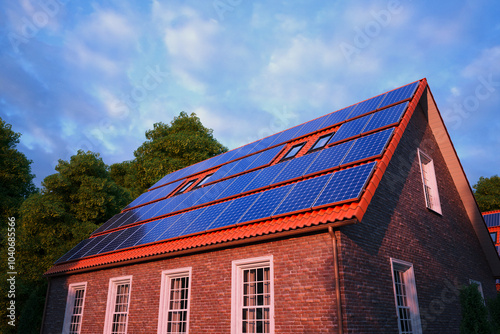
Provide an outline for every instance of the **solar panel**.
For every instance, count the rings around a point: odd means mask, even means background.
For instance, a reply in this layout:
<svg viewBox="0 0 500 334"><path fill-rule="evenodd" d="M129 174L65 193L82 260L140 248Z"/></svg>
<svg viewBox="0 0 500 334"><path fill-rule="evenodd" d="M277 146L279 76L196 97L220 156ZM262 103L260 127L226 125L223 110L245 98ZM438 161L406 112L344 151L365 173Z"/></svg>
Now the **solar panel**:
<svg viewBox="0 0 500 334"><path fill-rule="evenodd" d="M265 151L261 152L258 156L245 170L248 170L269 164L275 159L276 155L280 153L282 149L285 145L281 145L276 147L275 147Z"/></svg>
<svg viewBox="0 0 500 334"><path fill-rule="evenodd" d="M272 183L272 182L280 171L289 163L287 162L281 163L264 168L259 171L260 173L254 178L252 182L247 185L242 191L248 191L260 188L268 185Z"/></svg>
<svg viewBox="0 0 500 334"><path fill-rule="evenodd" d="M163 233L173 224L179 219L180 215L173 215L175 216L170 216L159 220L147 223L144 225L153 225L150 231L144 235L141 239L136 242L135 246L141 245L153 242L160 240Z"/></svg>
<svg viewBox="0 0 500 334"><path fill-rule="evenodd" d="M304 174L305 175L310 174L331 168L339 166L342 160L354 143L354 140L347 142L324 149L318 152L319 155L313 164L311 164Z"/></svg>
<svg viewBox="0 0 500 334"><path fill-rule="evenodd" d="M318 130L322 128L322 124L325 122L329 115L325 116L323 116L310 121L303 124L303 125L299 131L294 135L294 139L310 133Z"/></svg>
<svg viewBox="0 0 500 334"><path fill-rule="evenodd" d="M177 206L183 202L186 198L192 194L191 192L186 192L188 193L183 193L179 195L174 196L162 201L158 202L158 206L154 209L157 211L151 214L153 215L149 215L146 217L141 217L141 219L146 219L160 216L171 213L175 211Z"/></svg>
<svg viewBox="0 0 500 334"><path fill-rule="evenodd" d="M86 239L80 242L74 247L57 260L55 263L65 262L77 252L79 251L89 243L93 239Z"/></svg>
<svg viewBox="0 0 500 334"><path fill-rule="evenodd" d="M183 201L179 203L180 204L173 209L177 211L185 209L193 206L193 204L197 202L205 195L206 191L202 189L195 189L185 194L189 195L185 197Z"/></svg>
<svg viewBox="0 0 500 334"><path fill-rule="evenodd" d="M418 81L387 93L386 96L380 105L379 108L385 107L386 106L412 97L420 82Z"/></svg>
<svg viewBox="0 0 500 334"><path fill-rule="evenodd" d="M385 95L380 95L359 103L358 104L355 110L349 115L349 119L357 117L374 110L378 108L383 99L384 99Z"/></svg>
<svg viewBox="0 0 500 334"><path fill-rule="evenodd" d="M330 140L329 143L333 143L341 140L355 136L360 134L372 116L373 115L368 115L358 119L347 122L341 125L339 129Z"/></svg>
<svg viewBox="0 0 500 334"><path fill-rule="evenodd" d="M145 243L153 242L154 240L143 242L142 241L152 237L151 233L164 219L157 220L151 222L140 225L139 224L140 228L132 235L121 244L118 249L126 248Z"/></svg>
<svg viewBox="0 0 500 334"><path fill-rule="evenodd" d="M336 172L318 197L313 206L316 207L324 205L331 204L347 200L356 199L359 197L376 163L372 161L372 163L354 167Z"/></svg>
<svg viewBox="0 0 500 334"><path fill-rule="evenodd" d="M342 164L346 164L361 160L382 154L388 142L392 135L394 128L391 128L366 136L357 139L349 152L341 163Z"/></svg>
<svg viewBox="0 0 500 334"><path fill-rule="evenodd" d="M222 178L227 174L235 167L238 162L239 161L236 161L232 162L222 166L211 176L210 181L211 182L216 181Z"/></svg>
<svg viewBox="0 0 500 334"><path fill-rule="evenodd" d="M282 214L301 210L311 208L316 198L330 178L331 178L332 174L328 174L322 176L310 179L296 183L293 188L273 214L275 216Z"/></svg>
<svg viewBox="0 0 500 334"><path fill-rule="evenodd" d="M212 229L235 224L238 223L242 216L252 205L262 193L257 193L248 196L242 197L229 201L229 206L224 210L224 214L220 215L210 226L209 228Z"/></svg>
<svg viewBox="0 0 500 334"><path fill-rule="evenodd" d="M230 184L227 188L218 195L217 199L221 199L227 197L241 193L244 188L250 183L251 183L260 171L255 171L245 174L241 175L235 178L234 182Z"/></svg>
<svg viewBox="0 0 500 334"><path fill-rule="evenodd" d="M355 109L357 105L353 105L353 106L348 107L335 112L329 115L326 116L328 116L322 125L323 128L331 126L339 123L342 122L348 118L353 110Z"/></svg>
<svg viewBox="0 0 500 334"><path fill-rule="evenodd" d="M269 148L271 145L280 134L281 133L278 133L271 135L260 140L258 142L253 151L254 152Z"/></svg>
<svg viewBox="0 0 500 334"><path fill-rule="evenodd" d="M278 135L271 145L274 145L286 142L291 139L294 138L295 138L296 133L298 133L302 127L303 126L302 124L284 131L279 133L279 137Z"/></svg>
<svg viewBox="0 0 500 334"><path fill-rule="evenodd" d="M265 191L253 204L250 208L241 218L239 222L245 222L265 218L270 217L283 200L288 194L292 188L293 188L294 184L291 184Z"/></svg>
<svg viewBox="0 0 500 334"><path fill-rule="evenodd" d="M128 206L125 208L130 208L136 206L141 205L148 202L160 199L160 198L168 196L171 192L177 188L177 187L184 181L180 180L175 182L156 189L154 189L143 194L134 201ZM149 196L145 197L142 196L147 194L149 194ZM140 198L143 197L142 199Z"/></svg>
<svg viewBox="0 0 500 334"><path fill-rule="evenodd" d="M389 125L395 124L399 122L407 107L410 102L404 102L406 103L396 105L392 107L374 113L372 117L362 132L367 132Z"/></svg>
<svg viewBox="0 0 500 334"><path fill-rule="evenodd" d="M113 233L111 233L103 235L93 238L90 239L90 243L88 244L78 252L73 255L70 259L74 260L75 259L82 258L82 257L91 255L96 254L99 248L104 246L108 240L111 240L114 236Z"/></svg>
<svg viewBox="0 0 500 334"><path fill-rule="evenodd" d="M193 210L179 215L179 218L172 224L164 232L160 237L159 240L164 240L172 238L177 237L184 234L183 231L190 225L191 225L194 220L202 213L201 210Z"/></svg>
<svg viewBox="0 0 500 334"><path fill-rule="evenodd" d="M140 225L136 226L134 226L118 231L110 233L113 234L114 238L101 247L97 247L95 248L99 248L95 254L101 254L103 253L112 251L118 248L118 246L130 236L139 228L140 228ZM92 254L86 254L89 255L94 255Z"/></svg>
<svg viewBox="0 0 500 334"><path fill-rule="evenodd" d="M119 216L113 222L105 227L106 228L99 231L100 232L102 232L110 230L118 227L121 226L127 222L130 218L134 216L135 212L134 210L132 210L121 213L115 216ZM97 231L93 233L97 233Z"/></svg>
<svg viewBox="0 0 500 334"><path fill-rule="evenodd" d="M193 205L198 205L216 200L221 193L234 182L236 178L230 178L232 179L227 179L223 181L216 183L212 185L211 186L210 190L207 191L204 196L194 203Z"/></svg>
<svg viewBox="0 0 500 334"><path fill-rule="evenodd" d="M125 214L121 212L117 214L116 214L113 216L102 225L94 231L91 235L93 235L101 232L110 229L110 226L114 224L119 218Z"/></svg>
<svg viewBox="0 0 500 334"><path fill-rule="evenodd" d="M191 231L188 233L193 233L197 231L203 231L208 230L216 218L220 216L225 210L231 202L229 201L216 204L206 207L198 217L194 220L192 224L186 231Z"/></svg>
<svg viewBox="0 0 500 334"><path fill-rule="evenodd" d="M293 178L301 177L304 173L317 157L319 153L319 151L302 156L298 158L292 159L286 166L277 176L273 181L273 184L288 180L295 179Z"/></svg>
<svg viewBox="0 0 500 334"><path fill-rule="evenodd" d="M122 249L134 246L137 241L141 239L145 235L145 231L149 225L148 223L140 225L128 228L134 231L127 237L122 239L121 243L117 245L115 249Z"/></svg>
<svg viewBox="0 0 500 334"><path fill-rule="evenodd" d="M493 213L491 214L483 215L483 217L488 228L489 227L500 226L500 213Z"/></svg>
<svg viewBox="0 0 500 334"><path fill-rule="evenodd" d="M232 169L227 173L222 177L226 177L243 172L245 170L258 158L259 154L258 154L250 156L235 162L236 163Z"/></svg>

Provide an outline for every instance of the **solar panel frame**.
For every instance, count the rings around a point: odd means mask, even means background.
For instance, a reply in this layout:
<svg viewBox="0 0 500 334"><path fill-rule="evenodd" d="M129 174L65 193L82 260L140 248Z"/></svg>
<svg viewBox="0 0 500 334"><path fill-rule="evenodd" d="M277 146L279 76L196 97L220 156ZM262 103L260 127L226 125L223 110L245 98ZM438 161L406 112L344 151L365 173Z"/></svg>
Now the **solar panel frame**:
<svg viewBox="0 0 500 334"><path fill-rule="evenodd" d="M151 224L156 223L154 227L139 240L138 240L134 246L137 246L154 242L162 240L161 237L166 230L179 219L180 215L172 215L174 216L169 216L165 218L160 219L156 221L153 221L146 224Z"/></svg>
<svg viewBox="0 0 500 334"><path fill-rule="evenodd" d="M325 116L325 117L328 116L322 125L323 128L329 127L340 123L346 120L355 109L358 105L354 105L347 107Z"/></svg>
<svg viewBox="0 0 500 334"><path fill-rule="evenodd" d="M344 123L340 127L331 139L327 145L343 140L354 137L362 133L362 132L372 116L372 114Z"/></svg>
<svg viewBox="0 0 500 334"><path fill-rule="evenodd" d="M319 150L302 156L297 158L291 159L285 168L284 167L281 171L271 183L274 184L285 181L294 179L300 177L302 177L306 170L312 165L319 154Z"/></svg>
<svg viewBox="0 0 500 334"><path fill-rule="evenodd" d="M244 170L248 170L256 168L270 164L279 154L285 146L286 145L280 145L265 151L261 152L257 158Z"/></svg>
<svg viewBox="0 0 500 334"><path fill-rule="evenodd" d="M247 185L241 192L244 192L261 188L267 186L272 183L281 170L291 161L288 161L269 166L260 170L258 175L254 178L252 182Z"/></svg>
<svg viewBox="0 0 500 334"><path fill-rule="evenodd" d="M356 109L350 114L348 119L351 119L360 116L377 109L383 100L385 96L385 94L383 94L369 99L362 102L358 103Z"/></svg>
<svg viewBox="0 0 500 334"><path fill-rule="evenodd" d="M303 127L295 134L293 139L295 139L300 137L317 131L323 127L323 122L324 124L329 115L325 115L307 122L303 124Z"/></svg>
<svg viewBox="0 0 500 334"><path fill-rule="evenodd" d="M274 217L294 212L306 210L311 208L319 193L320 193L332 176L331 174L324 175L298 182L294 184L294 186L279 206L278 206L273 214Z"/></svg>
<svg viewBox="0 0 500 334"><path fill-rule="evenodd" d="M341 163L342 165L351 163L363 160L377 156L381 155L386 147L394 131L394 128L390 128L385 130L378 132L356 139L354 144L350 150L346 155Z"/></svg>
<svg viewBox="0 0 500 334"><path fill-rule="evenodd" d="M363 134L364 133L378 129L386 126L393 125L399 123L407 108L410 102L404 102L406 103L399 104L392 107L387 108L374 113L372 117L363 130Z"/></svg>
<svg viewBox="0 0 500 334"><path fill-rule="evenodd" d="M352 200L360 199L359 198L371 175L377 162L372 162L370 163L353 167L333 173L332 177L326 185L323 190L317 197L312 207L316 208L333 205Z"/></svg>
<svg viewBox="0 0 500 334"><path fill-rule="evenodd" d="M237 224L241 218L249 209L252 205L259 197L263 193L255 193L250 195L231 200L229 206L224 210L224 214L217 217L210 226L210 229L213 229L233 225Z"/></svg>
<svg viewBox="0 0 500 334"><path fill-rule="evenodd" d="M295 184L290 184L275 188L262 192L261 196L254 202L247 212L244 213L239 221L239 223L247 222L266 218L271 217L274 212L278 206L282 203L285 198L290 192L294 185Z"/></svg>
<svg viewBox="0 0 500 334"><path fill-rule="evenodd" d="M206 231L210 229L212 224L219 216L223 214L231 202L227 201L225 202L219 203L206 207L203 211L193 222L191 228L196 228L200 231Z"/></svg>
<svg viewBox="0 0 500 334"><path fill-rule="evenodd" d="M391 104L404 100L411 98L414 94L417 89L419 84L420 84L420 80L415 82L386 93L386 96L379 106L379 108L382 108Z"/></svg>
<svg viewBox="0 0 500 334"><path fill-rule="evenodd" d="M334 168L339 166L347 153L351 148L356 140L352 140L340 144L329 147L318 152L318 156L305 172L304 175L306 175Z"/></svg>
<svg viewBox="0 0 500 334"><path fill-rule="evenodd" d="M219 195L228 187L234 182L236 178L231 178L223 181L212 184L210 190L206 192L204 196L194 203L193 206L199 205L210 202L216 200Z"/></svg>
<svg viewBox="0 0 500 334"><path fill-rule="evenodd" d="M192 210L194 211L189 211L179 215L178 219L173 223L171 224L169 228L164 231L159 240L166 240L170 239L184 235L183 231L187 229L202 212L201 210Z"/></svg>
<svg viewBox="0 0 500 334"><path fill-rule="evenodd" d="M235 195L240 194L245 187L250 183L253 181L260 171L255 171L245 174L241 175L235 178L234 182L232 183L222 192L219 195L216 199L220 199Z"/></svg>
<svg viewBox="0 0 500 334"><path fill-rule="evenodd" d="M300 124L300 125L294 127L283 131L279 133L280 135L275 139L271 145L273 146L274 145L283 143L295 138L295 134L298 133L298 132L303 125L304 124Z"/></svg>

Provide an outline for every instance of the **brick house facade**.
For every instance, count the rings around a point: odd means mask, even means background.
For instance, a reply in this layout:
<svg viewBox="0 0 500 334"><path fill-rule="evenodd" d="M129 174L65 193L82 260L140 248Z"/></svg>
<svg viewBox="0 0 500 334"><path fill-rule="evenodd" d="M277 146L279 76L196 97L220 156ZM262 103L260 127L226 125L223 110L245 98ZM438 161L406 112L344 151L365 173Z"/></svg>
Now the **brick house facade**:
<svg viewBox="0 0 500 334"><path fill-rule="evenodd" d="M415 91L402 101L410 102L382 153L333 168L329 171L284 181L277 188L258 188L278 193L279 189L329 175L375 163L377 167L367 178L359 195L329 204L288 212L235 225L230 223L217 228L88 256L63 257L46 273L49 283L42 333L85 333L342 333L458 333L460 321L458 289L472 280L481 283L486 298L495 297L495 278L500 278L500 260L491 243L490 237L426 82L425 78L415 83ZM293 160L305 156L325 133L341 133L344 122L325 128L313 128L298 139L292 138L265 169L274 166L297 144L307 142ZM425 157L431 157L437 187L430 183L427 189L423 184L433 180L422 172ZM435 194L439 194L439 207L428 208ZM216 207L225 202L216 199L208 204ZM122 294L123 313L116 311ZM197 182L212 171L202 171ZM367 113L385 109L379 105ZM332 146L346 143L347 137ZM252 213L253 203L245 214ZM308 187L309 194L316 188Z"/></svg>

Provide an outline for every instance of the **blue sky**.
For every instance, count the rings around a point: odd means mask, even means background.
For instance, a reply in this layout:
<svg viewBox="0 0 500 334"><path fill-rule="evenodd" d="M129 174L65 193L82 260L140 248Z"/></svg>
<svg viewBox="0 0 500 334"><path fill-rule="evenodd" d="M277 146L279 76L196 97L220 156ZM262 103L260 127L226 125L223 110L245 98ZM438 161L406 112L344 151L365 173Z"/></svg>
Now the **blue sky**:
<svg viewBox="0 0 500 334"><path fill-rule="evenodd" d="M88 1L66 0L14 1L0 0L0 116L22 134L19 149L32 160L37 186L48 175L53 173L58 159L68 160L79 149L98 151L107 164L132 159L134 150L145 141L144 133L157 122L169 122L182 111L195 112L206 126L213 129L216 138L231 149L426 76L471 185L481 177L500 174L500 5L496 0L441 1L437 2L401 0L360 2L295 0L291 1L230 0L186 1Z"/></svg>

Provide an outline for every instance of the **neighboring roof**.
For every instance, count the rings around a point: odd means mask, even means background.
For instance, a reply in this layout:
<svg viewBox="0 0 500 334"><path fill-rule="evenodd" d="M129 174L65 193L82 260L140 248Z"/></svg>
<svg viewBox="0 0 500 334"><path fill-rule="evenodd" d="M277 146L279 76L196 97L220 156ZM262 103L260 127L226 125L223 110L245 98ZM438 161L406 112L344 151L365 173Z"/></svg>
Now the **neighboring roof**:
<svg viewBox="0 0 500 334"><path fill-rule="evenodd" d="M218 247L270 237L302 232L325 227L329 224L339 225L361 221L412 115L428 86L423 79L241 147L167 175L93 233L90 238L83 241L57 261L45 275L53 275L151 259ZM452 150L456 157L444 156L454 168L458 162L460 176L453 177L461 186L465 177L443 124L437 124L433 111L438 109L434 105L429 107L434 126L445 129L438 139L439 145ZM334 133L324 148L310 151L317 141ZM294 158L282 160L290 149L305 142ZM480 239L489 235L482 221L484 232L479 226L474 226ZM500 274L500 261L494 262L485 250L495 273ZM433 100L427 88L427 100ZM461 195L464 201L469 195ZM203 186L197 186L203 180Z"/></svg>
<svg viewBox="0 0 500 334"><path fill-rule="evenodd" d="M495 211L483 212L482 214L484 219L487 226L487 227L491 227L500 226L500 210L493 210Z"/></svg>

